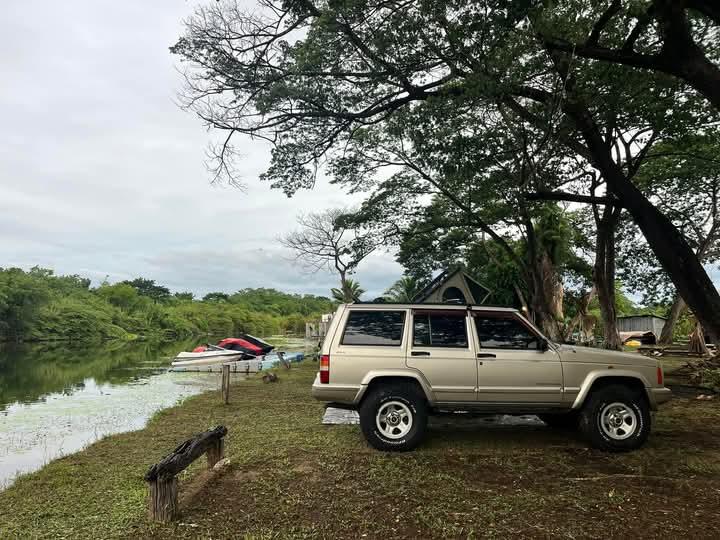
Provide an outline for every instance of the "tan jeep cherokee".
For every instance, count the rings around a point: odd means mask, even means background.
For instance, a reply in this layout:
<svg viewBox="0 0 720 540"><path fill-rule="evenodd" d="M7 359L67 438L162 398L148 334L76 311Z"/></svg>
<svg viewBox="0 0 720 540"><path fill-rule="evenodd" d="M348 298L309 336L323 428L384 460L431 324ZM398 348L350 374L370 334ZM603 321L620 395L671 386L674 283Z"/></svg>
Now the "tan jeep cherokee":
<svg viewBox="0 0 720 540"><path fill-rule="evenodd" d="M472 411L491 414L535 414L552 427L580 429L593 447L609 451L625 451L638 448L647 440L651 426L651 411L671 398L671 391L664 387L662 368L658 361L635 353L625 353L553 343L517 311L512 309L477 306L410 304L349 304L338 307L321 348L320 369L312 388L314 398L359 411L362 430L370 444L381 450L411 450L423 440L429 415L441 411Z"/></svg>

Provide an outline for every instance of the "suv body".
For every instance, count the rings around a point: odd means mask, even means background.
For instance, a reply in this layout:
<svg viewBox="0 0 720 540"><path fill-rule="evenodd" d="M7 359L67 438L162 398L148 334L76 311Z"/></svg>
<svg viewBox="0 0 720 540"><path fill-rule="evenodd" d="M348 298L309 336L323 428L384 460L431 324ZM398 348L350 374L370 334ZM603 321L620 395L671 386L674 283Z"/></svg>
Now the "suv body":
<svg viewBox="0 0 720 540"><path fill-rule="evenodd" d="M638 354L554 344L515 309L480 306L413 304L345 304L338 308L321 348L321 368L312 387L312 394L317 399L360 411L364 434L373 429L382 437L383 426L387 435L399 434L403 428L388 431L388 412L403 412L410 417L419 406L422 417L438 411L471 410L491 414L539 414L548 424L590 424L583 431L598 429L609 438L608 444L593 444L609 450L631 449L643 443L650 428L650 411L671 398L671 391L664 387L662 368L658 361ZM395 444L390 436L384 443L368 439L377 448L405 450L416 445L420 440L399 437L402 442ZM392 408L379 412L365 402L375 402L390 391L403 397ZM597 393L610 395L611 401L598 411L602 418L583 418L583 412L596 405L591 398ZM627 434L631 429L640 428L640 441ZM425 418L412 419L424 434ZM634 398L636 409L628 402Z"/></svg>

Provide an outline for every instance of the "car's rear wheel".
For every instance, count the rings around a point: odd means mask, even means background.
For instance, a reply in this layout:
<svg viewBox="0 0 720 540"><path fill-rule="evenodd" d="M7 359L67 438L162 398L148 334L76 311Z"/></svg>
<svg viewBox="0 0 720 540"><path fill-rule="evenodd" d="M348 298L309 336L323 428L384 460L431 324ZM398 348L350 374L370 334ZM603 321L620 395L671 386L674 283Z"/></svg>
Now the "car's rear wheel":
<svg viewBox="0 0 720 540"><path fill-rule="evenodd" d="M538 415L541 420L550 427L554 429L566 431L574 431L578 429L580 420L579 416L579 412L575 411L562 413L544 414Z"/></svg>
<svg viewBox="0 0 720 540"><path fill-rule="evenodd" d="M428 417L427 404L425 398L414 385L403 383L394 383L384 386L379 386L372 390L364 400L360 408L360 422L363 433L367 441L376 449L387 451L406 451L414 449L421 443L425 435Z"/></svg>
<svg viewBox="0 0 720 540"><path fill-rule="evenodd" d="M580 417L580 428L592 447L605 451L616 452L630 451L639 448L647 441L651 428L651 418L649 405L646 398L640 391L621 385L612 385L604 387L592 392L582 410Z"/></svg>

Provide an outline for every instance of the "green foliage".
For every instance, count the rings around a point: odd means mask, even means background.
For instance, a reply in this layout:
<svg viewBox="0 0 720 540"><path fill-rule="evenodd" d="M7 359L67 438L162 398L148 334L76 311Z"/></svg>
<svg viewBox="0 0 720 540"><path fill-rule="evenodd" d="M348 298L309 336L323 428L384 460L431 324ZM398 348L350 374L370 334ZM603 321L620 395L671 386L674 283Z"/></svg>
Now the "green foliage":
<svg viewBox="0 0 720 540"><path fill-rule="evenodd" d="M49 272L45 273L36 268L26 273L16 267L4 270L0 268L0 335L15 337L22 336L29 328L29 321L36 317L40 306L51 296L51 290L47 282L53 273Z"/></svg>
<svg viewBox="0 0 720 540"><path fill-rule="evenodd" d="M127 283L122 282L112 285L104 284L96 290L96 294L112 305L126 311L132 310L139 302L139 296L137 290Z"/></svg>
<svg viewBox="0 0 720 540"><path fill-rule="evenodd" d="M203 302L227 302L229 299L229 295L225 293L219 292L213 292L206 294L203 298Z"/></svg>
<svg viewBox="0 0 720 540"><path fill-rule="evenodd" d="M320 314L335 310L331 299L310 295L286 294L273 289L243 289L234 294L211 293L202 301L194 301L192 293L177 293L172 296L167 288L143 278L114 284L104 283L92 290L88 280L74 276L55 276L51 270L35 268L28 271L13 268L0 270L0 340L35 340L134 339L139 336L161 341L204 335L230 336L240 332L263 336L284 333L303 333L306 321L319 318Z"/></svg>
<svg viewBox="0 0 720 540"><path fill-rule="evenodd" d="M623 55L656 55L663 40L677 33L665 31L659 9L648 11L649 1L608 2L540 2L499 0L438 2L392 0L385 2L274 2L271 10L249 12L238 10L233 2L209 2L187 21L185 33L171 50L191 65L185 104L200 113L212 127L264 138L272 143L272 162L261 177L289 195L314 186L321 173L350 192L367 194L357 223L377 232L377 245L401 235L401 256L420 263L406 266L410 275L428 277L432 270L449 266L432 260L432 246L454 244L463 250L492 238L523 274L531 305L548 310L545 299L571 284L587 290L590 275L588 262L577 256L577 240L556 213L542 214L554 206L535 203L530 193L562 191L575 195L603 194L635 203L624 205L634 219L664 227L662 217L639 210L656 201L653 186L635 193L630 182L656 177L649 165L665 143L674 148L677 138L717 132L717 110L666 73L586 60L573 43L623 50ZM679 283L688 277L668 262L675 251L687 259L687 244L670 234L652 243ZM717 60L719 42L713 26L693 20L688 29L710 58ZM232 176L235 152L226 144L215 155L217 177ZM439 258L467 264L467 255L445 250ZM546 37L569 43L572 47L551 47ZM502 281L497 289L503 296L511 290ZM423 248L420 255L414 254L413 242ZM679 163L675 154L668 161L671 167ZM680 187L680 200L688 189Z"/></svg>
<svg viewBox="0 0 720 540"><path fill-rule="evenodd" d="M230 296L230 303L244 305L251 310L285 316L295 314L306 316L313 314L334 311L334 306L328 298L311 295L288 294L269 288L259 288L255 289L243 289Z"/></svg>
<svg viewBox="0 0 720 540"><path fill-rule="evenodd" d="M693 248L699 259L705 265L716 264L720 258L720 217L718 211L718 201L720 197L720 161L717 157L720 146L720 135L715 130L699 134L684 134L656 145L649 157L648 163L640 170L635 180L639 188L646 192L656 206L661 207ZM618 264L623 281L636 290L643 291L643 303L671 302L675 292L672 282L660 265L654 255L633 224L625 223L621 231Z"/></svg>
<svg viewBox="0 0 720 540"><path fill-rule="evenodd" d="M359 301L365 290L361 288L358 282L351 279L346 279L340 288L332 288L331 292L334 300L343 303L350 303Z"/></svg>
<svg viewBox="0 0 720 540"><path fill-rule="evenodd" d="M385 299L391 302L404 303L411 303L415 297L423 288L425 284L422 280L411 276L403 276L390 287L385 293Z"/></svg>
<svg viewBox="0 0 720 540"><path fill-rule="evenodd" d="M170 297L170 290L166 287L157 285L154 280L151 280L143 278L137 278L131 281L125 281L123 283L131 286L136 289L138 294L150 298L156 302L162 302L167 301Z"/></svg>

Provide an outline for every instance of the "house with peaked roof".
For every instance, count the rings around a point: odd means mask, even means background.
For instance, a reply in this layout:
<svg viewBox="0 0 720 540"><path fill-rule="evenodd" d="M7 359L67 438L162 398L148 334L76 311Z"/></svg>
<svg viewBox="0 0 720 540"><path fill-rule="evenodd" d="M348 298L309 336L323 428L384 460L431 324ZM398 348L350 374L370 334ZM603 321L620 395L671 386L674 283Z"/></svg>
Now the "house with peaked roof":
<svg viewBox="0 0 720 540"><path fill-rule="evenodd" d="M445 270L435 278L422 290L414 297L413 302L420 303L438 303L471 304L479 305L484 303L492 292L476 280L461 268L453 270Z"/></svg>

